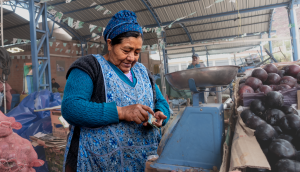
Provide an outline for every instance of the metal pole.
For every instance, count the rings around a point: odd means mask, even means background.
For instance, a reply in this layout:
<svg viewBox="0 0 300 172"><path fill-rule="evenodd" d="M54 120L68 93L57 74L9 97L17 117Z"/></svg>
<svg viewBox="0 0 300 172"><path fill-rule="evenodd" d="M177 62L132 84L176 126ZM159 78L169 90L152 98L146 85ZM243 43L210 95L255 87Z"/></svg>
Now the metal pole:
<svg viewBox="0 0 300 172"><path fill-rule="evenodd" d="M3 48L4 46L4 40L3 25L3 0L1 0L1 44ZM5 75L3 75L3 81L4 79L3 86L4 102L4 113L5 115L7 111L6 106L6 92L5 79Z"/></svg>
<svg viewBox="0 0 300 172"><path fill-rule="evenodd" d="M235 65L237 65L236 62L236 53L234 53L234 59Z"/></svg>
<svg viewBox="0 0 300 172"><path fill-rule="evenodd" d="M268 38L271 38L271 34L272 26L273 18L275 10L274 8L271 13L270 19L269 28ZM269 45L270 53L273 54L272 51L272 41L269 41Z"/></svg>
<svg viewBox="0 0 300 172"><path fill-rule="evenodd" d="M38 66L39 68L38 59L37 42L36 43L37 38L36 33L36 29L35 14L36 16L34 0L30 0L28 2L29 4L29 8L28 8L30 16L30 34L31 46L32 64L33 82L33 90L35 91L39 91L39 78L38 80L39 71Z"/></svg>
<svg viewBox="0 0 300 172"><path fill-rule="evenodd" d="M261 55L261 59L263 62L263 51L262 42L260 42L260 47ZM261 40L263 36L261 33Z"/></svg>
<svg viewBox="0 0 300 172"><path fill-rule="evenodd" d="M193 46L192 48L192 50L193 56L195 54L195 50Z"/></svg>
<svg viewBox="0 0 300 172"><path fill-rule="evenodd" d="M84 56L84 50L82 45L82 41L81 43L81 53L82 51L81 55Z"/></svg>
<svg viewBox="0 0 300 172"><path fill-rule="evenodd" d="M209 67L209 62L208 58L209 52L208 54L207 46L205 46L207 59L207 67Z"/></svg>
<svg viewBox="0 0 300 172"><path fill-rule="evenodd" d="M217 96L217 101L218 103L222 103L222 94L221 89L223 88L219 87L216 87L217 94L216 92Z"/></svg>
<svg viewBox="0 0 300 172"><path fill-rule="evenodd" d="M298 48L299 48L299 37L297 21L296 10L295 12L294 6L295 0L291 0L290 5L288 9L289 20L290 26L290 33L292 38L292 42L293 58L294 61L297 61L299 56Z"/></svg>
<svg viewBox="0 0 300 172"><path fill-rule="evenodd" d="M44 62L46 66L47 65L44 72L45 80L46 82L44 83L48 86L45 87L48 88L51 93L52 91L51 74L51 65L50 54L49 39L52 34L49 30L47 18L48 14L47 13L47 3L44 3L44 9L42 13L42 27L44 31L45 29L46 38L43 44L43 49L44 57L48 57L47 58ZM53 30L55 28L52 28L52 32ZM42 71L41 72L42 74ZM40 79L40 76L39 77Z"/></svg>
<svg viewBox="0 0 300 172"><path fill-rule="evenodd" d="M161 49L160 44L161 39L164 41L165 37L165 33L163 30L161 33L162 38L158 40L158 50L160 58L160 69L161 83L162 91L161 89L164 98L166 99L166 90L165 75L164 77L165 73L165 69L163 68L167 67L165 62L165 58L168 58L166 57L165 56L165 52L164 54L165 49ZM163 51L163 54L161 54L161 51ZM163 60L162 58L163 56Z"/></svg>

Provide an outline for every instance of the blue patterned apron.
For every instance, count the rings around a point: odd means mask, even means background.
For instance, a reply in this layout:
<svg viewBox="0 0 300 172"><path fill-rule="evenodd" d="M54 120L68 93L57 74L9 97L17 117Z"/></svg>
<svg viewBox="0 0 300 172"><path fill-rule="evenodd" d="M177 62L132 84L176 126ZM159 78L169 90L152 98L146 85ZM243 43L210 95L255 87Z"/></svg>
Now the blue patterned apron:
<svg viewBox="0 0 300 172"><path fill-rule="evenodd" d="M88 172L92 171L97 172L99 171L104 172L144 172L146 159L150 155L157 155L157 148L160 138L159 132L155 129L151 127L147 128L134 122L121 121L117 124L112 124L96 128L86 128L82 127L80 133L77 167L77 172ZM100 63L104 79L105 85L106 102L116 102L117 106L122 107L135 104L142 104L154 108L152 87L149 78L146 68L141 63L136 63L132 68L137 80L135 87L131 87L122 80L119 77L108 63L102 56L94 55ZM74 130L72 126L66 148L65 157L65 161L66 161L67 156ZM65 162L64 163L64 171L65 169Z"/></svg>

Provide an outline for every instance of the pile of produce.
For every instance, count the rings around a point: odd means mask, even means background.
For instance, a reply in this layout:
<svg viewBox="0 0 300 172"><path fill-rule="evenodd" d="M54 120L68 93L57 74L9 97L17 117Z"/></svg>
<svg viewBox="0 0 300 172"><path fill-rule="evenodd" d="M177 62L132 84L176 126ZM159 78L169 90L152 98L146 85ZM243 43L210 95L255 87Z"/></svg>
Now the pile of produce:
<svg viewBox="0 0 300 172"><path fill-rule="evenodd" d="M238 93L240 96L245 93L262 93L267 94L268 92L275 91L281 91L289 89L296 87L299 87L297 82L299 82L300 84L300 66L298 65L293 65L287 66L280 70L273 64L268 64L262 69L257 69L253 70L252 75L252 76L245 79L240 80L239 84L239 91Z"/></svg>
<svg viewBox="0 0 300 172"><path fill-rule="evenodd" d="M18 134L14 133L12 129L21 129L22 125L14 120L16 119L12 117L7 117L0 111L0 172L15 172L19 171L26 172L35 172L34 167L39 167L43 165L44 161L38 159L37 153L36 153L31 144L31 142L19 136Z"/></svg>
<svg viewBox="0 0 300 172"><path fill-rule="evenodd" d="M240 115L242 120L246 126L254 130L256 138L262 149L267 158L273 172L300 172L300 116L293 111L292 107L284 106L283 103L283 96L280 92L274 91L270 91L265 95L264 101L258 100L253 100L250 105L250 109L244 110ZM249 171L259 171L263 172L270 170L258 169L249 169Z"/></svg>

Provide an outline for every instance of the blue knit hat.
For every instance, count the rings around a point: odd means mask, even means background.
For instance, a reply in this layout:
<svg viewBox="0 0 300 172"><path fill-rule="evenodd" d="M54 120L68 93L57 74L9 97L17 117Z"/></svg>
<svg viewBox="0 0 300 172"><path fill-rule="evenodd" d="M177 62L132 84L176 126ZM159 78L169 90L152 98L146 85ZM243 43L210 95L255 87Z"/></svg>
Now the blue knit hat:
<svg viewBox="0 0 300 172"><path fill-rule="evenodd" d="M131 11L127 10L124 10L120 11L113 16L106 27L103 35L106 42L108 38L109 39L112 39L121 34L127 32L132 31L136 31L142 34L143 35L142 27L138 24L137 19L137 17L135 13Z"/></svg>

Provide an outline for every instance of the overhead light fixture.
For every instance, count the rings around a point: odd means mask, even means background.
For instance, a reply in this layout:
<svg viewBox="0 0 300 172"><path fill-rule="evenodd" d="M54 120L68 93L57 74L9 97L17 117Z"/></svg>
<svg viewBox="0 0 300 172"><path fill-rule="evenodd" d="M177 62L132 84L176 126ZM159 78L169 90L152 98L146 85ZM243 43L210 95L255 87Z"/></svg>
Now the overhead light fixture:
<svg viewBox="0 0 300 172"><path fill-rule="evenodd" d="M11 53L15 53L24 52L24 50L17 47L13 47L15 48L8 48L7 51Z"/></svg>

